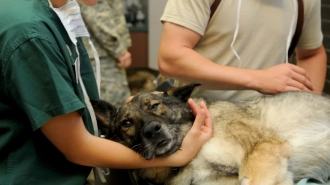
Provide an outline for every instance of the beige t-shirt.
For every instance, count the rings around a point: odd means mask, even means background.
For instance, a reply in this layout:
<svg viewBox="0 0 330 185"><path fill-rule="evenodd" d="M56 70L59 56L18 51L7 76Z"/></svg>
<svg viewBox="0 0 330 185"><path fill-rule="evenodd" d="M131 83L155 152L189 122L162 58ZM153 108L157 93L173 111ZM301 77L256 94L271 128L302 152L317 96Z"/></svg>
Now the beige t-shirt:
<svg viewBox="0 0 330 185"><path fill-rule="evenodd" d="M241 59L240 63L230 46L233 40L236 27L238 4L239 0L222 0L209 23L210 12L210 8L214 0L168 0L161 21L171 22L188 28L202 35L201 39L197 44L194 49L199 53L218 64L253 69L264 69L284 62L287 54L287 43L288 37L291 27L291 21L294 21L293 35L295 31L297 19L297 12L295 15L294 2L291 0L242 0L241 9L239 17L239 25L238 34L233 46ZM304 49L313 49L318 47L322 44L323 36L321 29L320 4L320 0L304 0L304 27L299 41L297 47ZM252 90L233 91L215 90L209 90L200 88L192 94L195 96L202 96L207 100L211 101L218 100L233 100L235 101L253 99L262 94Z"/></svg>

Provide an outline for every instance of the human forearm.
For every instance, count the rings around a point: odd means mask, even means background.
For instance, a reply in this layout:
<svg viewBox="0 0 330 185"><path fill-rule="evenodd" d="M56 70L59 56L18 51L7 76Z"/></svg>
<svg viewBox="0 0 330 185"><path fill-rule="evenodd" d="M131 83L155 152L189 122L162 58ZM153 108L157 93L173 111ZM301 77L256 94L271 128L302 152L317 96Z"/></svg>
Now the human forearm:
<svg viewBox="0 0 330 185"><path fill-rule="evenodd" d="M148 165L157 165L159 160L155 160L154 162L147 162L142 157L132 150L118 143L108 140L91 135L86 129L78 112L73 112L68 114L56 117L51 120L41 127L42 131L46 136L64 155L68 160L74 163L87 166L91 166L115 168L123 168L121 169L129 168L144 167Z"/></svg>
<svg viewBox="0 0 330 185"><path fill-rule="evenodd" d="M89 141L81 141L85 144L80 149L80 151L74 151L82 154L78 156L70 155L66 156L73 156L67 159L77 164L89 166L105 167L110 168L126 169L141 168L160 166L164 166L164 159L157 158L152 161L148 161L144 159L137 153L123 145L103 138L99 138L94 136L89 136Z"/></svg>
<svg viewBox="0 0 330 185"><path fill-rule="evenodd" d="M215 63L197 52L193 49L201 38L200 34L184 27L169 22L165 22L163 25L158 59L159 69L164 76L170 77L181 81L185 83L196 82L196 81L201 82L203 87L209 89L237 90L244 89L252 89L254 84L253 79L253 72L252 70L220 65Z"/></svg>
<svg viewBox="0 0 330 185"><path fill-rule="evenodd" d="M189 104L196 115L196 119L191 131L187 134L179 151L167 157L160 157L150 161L147 161L134 151L118 143L91 135L86 129L78 112L73 112L53 118L40 128L41 130L46 137L59 149L68 160L74 163L87 166L99 167L118 168L124 169L131 168L162 167L160 166L181 166L187 164L198 152L202 146L212 135L212 121L205 104L201 104L199 109L191 100Z"/></svg>
<svg viewBox="0 0 330 185"><path fill-rule="evenodd" d="M297 65L306 70L307 75L309 76L313 84L314 88L313 92L316 93L321 94L323 90L325 81L325 78L327 70L327 57L323 45L318 48L314 50L297 50Z"/></svg>
<svg viewBox="0 0 330 185"><path fill-rule="evenodd" d="M166 21L163 25L158 61L160 72L165 76L173 78L183 82L188 83L196 81L201 82L205 89L228 90L254 90L264 94L275 94L287 91L301 91L312 92L322 88L320 84L315 90L305 69L292 64L284 63L270 67L266 69L259 69L257 70L234 67L217 64L198 53L194 49L202 36L198 33L184 27ZM316 78L317 73L313 73L313 77L316 80L323 77ZM322 67L316 69L312 71L322 70ZM298 54L305 55L305 51ZM321 79L318 83L325 83Z"/></svg>
<svg viewBox="0 0 330 185"><path fill-rule="evenodd" d="M307 76L305 70L297 66L290 64L282 64L265 69L259 70L255 70L219 65L205 58L194 51L190 51L188 49L171 49L170 52L166 51L168 56L167 56L160 52L159 61L160 70L163 74L186 83L197 81L202 83L204 88L210 89L233 90L246 90L244 89L255 90L264 94L275 94L287 91L305 91L309 92L313 90L312 84Z"/></svg>
<svg viewBox="0 0 330 185"><path fill-rule="evenodd" d="M206 58L192 49L182 46L176 48L172 46L165 46L167 45L161 46L159 54L159 69L161 73L165 76L173 78L181 81L185 83L197 82L201 82L204 88L213 89L219 89L228 90L237 89L235 90L244 89L251 89L250 85L252 80L251 72L252 74L254 72L251 70L228 66L219 65Z"/></svg>

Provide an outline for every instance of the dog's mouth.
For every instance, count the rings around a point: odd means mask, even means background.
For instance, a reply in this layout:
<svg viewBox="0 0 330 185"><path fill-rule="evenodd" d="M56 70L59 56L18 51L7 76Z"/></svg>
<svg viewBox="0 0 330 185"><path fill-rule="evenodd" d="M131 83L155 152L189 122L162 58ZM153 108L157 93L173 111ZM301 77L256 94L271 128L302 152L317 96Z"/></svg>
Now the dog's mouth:
<svg viewBox="0 0 330 185"><path fill-rule="evenodd" d="M157 145L157 148L165 147L169 142L168 139L163 139L165 140L161 140Z"/></svg>
<svg viewBox="0 0 330 185"><path fill-rule="evenodd" d="M143 157L147 160L151 160L156 157L167 156L173 153L178 149L173 138L162 138L162 139L155 142L156 141L151 141L149 140L144 142L143 153L142 151Z"/></svg>

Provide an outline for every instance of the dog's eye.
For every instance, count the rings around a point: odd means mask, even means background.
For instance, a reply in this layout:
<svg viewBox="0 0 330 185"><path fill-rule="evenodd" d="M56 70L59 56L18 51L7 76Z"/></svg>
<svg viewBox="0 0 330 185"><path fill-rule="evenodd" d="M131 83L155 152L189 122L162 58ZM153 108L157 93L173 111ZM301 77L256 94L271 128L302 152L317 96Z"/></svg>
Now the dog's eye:
<svg viewBox="0 0 330 185"><path fill-rule="evenodd" d="M131 127L133 125L131 121L129 120L125 120L121 122L123 123L121 125L124 127Z"/></svg>
<svg viewBox="0 0 330 185"><path fill-rule="evenodd" d="M156 111L158 107L159 103L155 103L155 104L150 105L149 109L154 110L152 111Z"/></svg>

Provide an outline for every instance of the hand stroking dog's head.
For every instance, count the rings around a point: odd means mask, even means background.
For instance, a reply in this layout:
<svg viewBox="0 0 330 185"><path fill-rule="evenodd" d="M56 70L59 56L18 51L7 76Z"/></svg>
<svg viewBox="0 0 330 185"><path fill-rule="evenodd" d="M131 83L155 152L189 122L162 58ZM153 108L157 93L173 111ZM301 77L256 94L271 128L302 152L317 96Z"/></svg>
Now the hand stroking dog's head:
<svg viewBox="0 0 330 185"><path fill-rule="evenodd" d="M145 159L150 160L158 156L165 156L173 153L178 150L184 137L191 127L195 118L191 112L187 101L195 87L200 86L200 83L195 83L176 88L171 88L163 93L142 93L135 96L131 101L126 103L118 109L114 108L111 104L100 100L93 100L91 101L93 105L99 126L108 139L119 142L131 148L141 154Z"/></svg>

